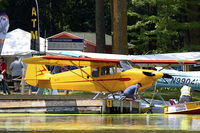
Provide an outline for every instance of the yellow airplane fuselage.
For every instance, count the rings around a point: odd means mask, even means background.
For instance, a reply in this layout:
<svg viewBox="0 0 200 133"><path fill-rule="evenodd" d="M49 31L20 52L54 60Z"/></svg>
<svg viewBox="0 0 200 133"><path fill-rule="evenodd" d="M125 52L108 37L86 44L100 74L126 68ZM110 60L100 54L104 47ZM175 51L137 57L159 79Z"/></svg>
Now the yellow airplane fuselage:
<svg viewBox="0 0 200 133"><path fill-rule="evenodd" d="M120 72L115 71L113 74L107 75L101 75L101 68L98 73L100 77L93 77L92 74L93 67L87 66L89 67L81 68L77 69L59 73L55 74L50 74L46 68L46 67L41 65L29 64L27 70L25 79L28 84L42 88L58 89L73 90L77 90L93 92L111 92L111 93L124 90L128 87L132 85L134 85L138 82L142 82L142 86L139 90L139 91L143 91L144 89L152 87L157 80L163 76L162 72L151 70L138 69L136 68L130 69L126 71ZM148 72L155 74L155 76L147 76L143 74L143 71Z"/></svg>

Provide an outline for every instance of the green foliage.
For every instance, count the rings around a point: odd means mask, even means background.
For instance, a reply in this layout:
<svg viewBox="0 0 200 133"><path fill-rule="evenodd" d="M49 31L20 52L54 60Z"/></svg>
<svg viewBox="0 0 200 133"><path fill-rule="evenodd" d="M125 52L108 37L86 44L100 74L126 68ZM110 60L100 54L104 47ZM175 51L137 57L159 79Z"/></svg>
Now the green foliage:
<svg viewBox="0 0 200 133"><path fill-rule="evenodd" d="M95 94L91 92L81 91L72 91L71 90L70 95L80 95L91 94Z"/></svg>
<svg viewBox="0 0 200 133"><path fill-rule="evenodd" d="M185 31L195 29L200 29L200 25L199 21L188 21L191 15L200 15L196 10L192 10L192 8L196 4L200 2L184 0L142 0L144 1L138 0L131 0L128 10L128 38L129 42L136 46L129 49L133 49L133 54L144 54L148 53L148 54L152 53L153 54L157 53L176 52L181 50L185 44L184 38L187 38ZM189 6L192 2L193 6Z"/></svg>
<svg viewBox="0 0 200 133"><path fill-rule="evenodd" d="M67 30L67 31L84 32L95 32L95 0L57 0L38 0L39 10L40 24L40 28L41 36L45 37L44 36L45 31L46 31L47 37ZM31 27L31 14L32 2L34 2L34 0L0 0L0 12L4 11L8 14L10 21L10 26L9 31L16 29L16 28L20 28L27 31L30 31ZM111 26L110 13L110 5L109 0L105 0L105 18L106 33L110 33L111 31L110 24Z"/></svg>
<svg viewBox="0 0 200 133"><path fill-rule="evenodd" d="M185 46L180 49L179 52L189 52L196 51L200 51L200 45L192 45L188 46Z"/></svg>
<svg viewBox="0 0 200 133"><path fill-rule="evenodd" d="M200 1L196 0L127 0L128 4L127 5L128 27L127 25L128 35L128 42L135 45L128 48L133 52L129 54L150 54L171 52L186 51L196 51L200 49L198 45L199 45L200 34L200 13L199 11ZM41 36L44 37L45 30L47 37L64 31L87 32L95 32L95 0L48 0L38 0L40 17L40 28ZM22 30L30 31L32 22L31 21L31 13L32 3L35 0L15 0L13 3L13 0L0 0L0 12L4 11L8 14L10 22L10 26L9 31L19 28L24 29ZM104 0L105 6L105 29L107 34L111 34L111 5L110 0Z"/></svg>

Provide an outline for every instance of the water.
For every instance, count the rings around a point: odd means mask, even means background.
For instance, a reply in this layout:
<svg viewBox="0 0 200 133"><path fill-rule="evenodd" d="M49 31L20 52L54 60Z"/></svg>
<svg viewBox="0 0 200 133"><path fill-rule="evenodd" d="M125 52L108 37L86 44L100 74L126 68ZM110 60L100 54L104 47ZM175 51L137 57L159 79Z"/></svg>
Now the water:
<svg viewBox="0 0 200 133"><path fill-rule="evenodd" d="M33 114L27 113L29 114L0 114L0 132L30 132L71 132L107 132L111 133L111 132L115 133L122 132L132 132L136 133L151 132L155 133L172 132L200 132L200 115L175 115L153 114L137 114L105 115L97 114L93 115L59 114Z"/></svg>

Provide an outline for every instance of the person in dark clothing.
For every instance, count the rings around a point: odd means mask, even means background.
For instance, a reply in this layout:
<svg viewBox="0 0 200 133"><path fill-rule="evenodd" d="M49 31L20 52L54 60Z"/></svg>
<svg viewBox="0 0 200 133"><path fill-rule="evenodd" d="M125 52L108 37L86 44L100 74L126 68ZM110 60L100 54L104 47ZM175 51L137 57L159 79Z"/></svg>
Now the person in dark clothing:
<svg viewBox="0 0 200 133"><path fill-rule="evenodd" d="M142 85L139 81L136 85L128 86L130 87L126 88L124 92L125 100L129 101L133 101L137 99L141 99L140 98L138 94L138 89L143 86Z"/></svg>
<svg viewBox="0 0 200 133"><path fill-rule="evenodd" d="M6 67L7 67L5 62L4 64L4 58L2 57L0 57L0 71L2 76L3 74L3 78L1 82L2 83L3 91L3 95L10 94L10 93L6 86L6 80L5 82L6 74Z"/></svg>

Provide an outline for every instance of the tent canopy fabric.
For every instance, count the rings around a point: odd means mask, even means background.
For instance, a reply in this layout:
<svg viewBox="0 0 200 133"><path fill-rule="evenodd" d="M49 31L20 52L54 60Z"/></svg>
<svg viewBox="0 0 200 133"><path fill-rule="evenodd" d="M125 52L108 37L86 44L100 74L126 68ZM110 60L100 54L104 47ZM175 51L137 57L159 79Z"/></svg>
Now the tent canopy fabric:
<svg viewBox="0 0 200 133"><path fill-rule="evenodd" d="M2 54L0 55L25 55L30 54L36 52L36 51L30 49L31 38L31 34L30 33L18 28L19 29L16 29L12 31L7 33L3 47ZM40 36L40 51L42 51L43 53L44 49L45 42L44 38L41 38Z"/></svg>

